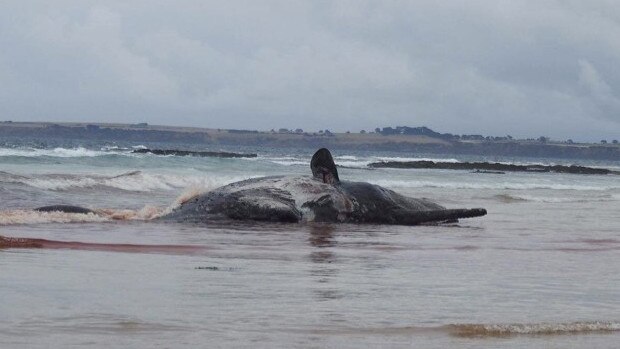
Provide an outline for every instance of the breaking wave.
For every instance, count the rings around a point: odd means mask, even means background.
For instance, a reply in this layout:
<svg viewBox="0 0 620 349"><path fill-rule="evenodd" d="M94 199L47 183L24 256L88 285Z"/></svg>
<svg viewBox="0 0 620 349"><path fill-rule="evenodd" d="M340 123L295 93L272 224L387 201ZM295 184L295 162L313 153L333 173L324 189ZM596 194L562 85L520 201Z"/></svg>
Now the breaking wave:
<svg viewBox="0 0 620 349"><path fill-rule="evenodd" d="M133 171L113 176L107 176L88 174L83 175L63 174L47 174L26 176L0 171L0 182L21 184L45 190L56 191L63 191L86 188L109 188L137 192L146 192L162 190L170 190L191 187L200 187L208 190L237 181L248 178L252 176L216 176L172 174L152 174L139 171Z"/></svg>
<svg viewBox="0 0 620 349"><path fill-rule="evenodd" d="M310 160L300 159L297 157L270 157L268 158L262 158L260 159L264 160L277 164L285 166L293 166L302 165L304 166L309 164Z"/></svg>
<svg viewBox="0 0 620 349"><path fill-rule="evenodd" d="M0 148L0 157L57 157L65 158L74 157L92 157L110 155L110 153L107 149L99 151L87 149L82 147L74 148L62 148L47 149L23 148ZM114 151L115 155L120 152Z"/></svg>
<svg viewBox="0 0 620 349"><path fill-rule="evenodd" d="M50 174L24 175L0 171L0 183L10 183L21 184L44 190L55 191L66 191L91 188L98 189L108 188L126 191L140 192L164 191L194 187L199 187L206 190L213 189L237 181L260 176L262 174L234 175L209 174L191 173L148 173L140 171L132 171L117 175L75 174ZM585 191L599 191L620 190L620 185L610 182L599 185L593 185L566 183L534 182L525 183L515 182L444 181L424 180L390 179L375 179L370 178L368 182L391 188L430 188L465 189L520 190L532 190L543 189ZM575 199L527 197L520 195L516 197L496 197L500 200L511 201L521 200L526 201L559 202L574 201ZM620 199L620 194L614 193L602 198L597 197L595 201L607 201Z"/></svg>

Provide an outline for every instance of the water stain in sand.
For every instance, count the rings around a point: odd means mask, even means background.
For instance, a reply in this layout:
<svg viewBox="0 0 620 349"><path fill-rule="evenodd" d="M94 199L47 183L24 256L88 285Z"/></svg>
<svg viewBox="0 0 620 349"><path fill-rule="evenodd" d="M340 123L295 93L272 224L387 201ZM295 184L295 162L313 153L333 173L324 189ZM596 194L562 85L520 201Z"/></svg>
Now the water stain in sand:
<svg viewBox="0 0 620 349"><path fill-rule="evenodd" d="M95 243L90 243L70 241L60 241L43 239L29 238L16 238L0 236L0 249L15 248L24 248L29 249L33 248L46 249L63 249L72 250L95 251L121 252L126 253L147 253L166 254L181 255L204 254L209 248L203 246L181 245L152 245L130 244L117 244Z"/></svg>

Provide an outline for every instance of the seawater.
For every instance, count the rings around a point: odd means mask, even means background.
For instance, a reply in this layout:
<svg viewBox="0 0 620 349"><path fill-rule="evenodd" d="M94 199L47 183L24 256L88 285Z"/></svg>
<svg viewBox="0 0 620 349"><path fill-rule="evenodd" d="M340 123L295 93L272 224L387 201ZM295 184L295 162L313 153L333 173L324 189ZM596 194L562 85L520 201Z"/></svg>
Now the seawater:
<svg viewBox="0 0 620 349"><path fill-rule="evenodd" d="M423 154L334 151L341 179L376 183L410 196L430 198L447 207L486 207L489 215L448 225L411 227L371 225L217 223L206 225L173 224L148 221L189 196L246 178L278 174L307 175L313 149L223 149L257 152L257 159L224 159L131 154L131 146L62 146L35 147L6 145L0 149L0 235L117 246L121 244L163 246L124 253L105 249L0 249L0 348L94 347L177 348L183 347L356 348L364 347L579 348L616 348L620 340L620 176L605 176L535 173L480 174L467 171L368 169L370 161L432 159L445 161L488 160L515 163L571 163L618 168L620 163L535 159L469 158ZM52 204L77 204L105 212L107 216L32 213L30 208Z"/></svg>

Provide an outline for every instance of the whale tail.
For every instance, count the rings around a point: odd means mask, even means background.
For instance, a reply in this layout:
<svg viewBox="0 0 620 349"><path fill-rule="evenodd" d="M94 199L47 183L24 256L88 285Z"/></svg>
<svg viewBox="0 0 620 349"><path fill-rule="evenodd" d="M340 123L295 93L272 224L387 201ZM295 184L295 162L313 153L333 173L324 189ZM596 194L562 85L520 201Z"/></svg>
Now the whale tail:
<svg viewBox="0 0 620 349"><path fill-rule="evenodd" d="M330 184L336 184L340 182L338 175L337 169L332 156L329 150L325 148L321 148L314 154L311 160L310 165L312 171L313 177L325 183Z"/></svg>
<svg viewBox="0 0 620 349"><path fill-rule="evenodd" d="M486 215L487 213L486 209L482 208L475 208L471 209L454 209L432 210L415 212L415 214L411 214L403 215L399 220L399 224L411 225L415 225L434 222L455 222L459 219L464 218L472 218Z"/></svg>

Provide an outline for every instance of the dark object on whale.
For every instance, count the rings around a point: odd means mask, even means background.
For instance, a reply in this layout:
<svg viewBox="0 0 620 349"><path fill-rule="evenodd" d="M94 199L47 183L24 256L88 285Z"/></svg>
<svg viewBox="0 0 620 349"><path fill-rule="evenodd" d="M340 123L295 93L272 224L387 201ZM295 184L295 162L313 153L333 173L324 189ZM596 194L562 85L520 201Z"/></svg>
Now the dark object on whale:
<svg viewBox="0 0 620 349"><path fill-rule="evenodd" d="M95 212L89 209L77 206L67 205L49 205L51 206L46 206L40 207L35 209L35 211L42 212L57 212L72 213L87 214L91 213L95 214Z"/></svg>
<svg viewBox="0 0 620 349"><path fill-rule="evenodd" d="M369 183L340 181L332 156L327 149L322 148L315 153L310 163L313 177L303 176L292 177L276 176L250 179L221 187L189 200L162 219L186 222L203 222L220 219L249 220L283 222L323 222L410 225L438 222L453 222L461 218L484 216L487 212L484 208L464 209L448 209L424 198L412 198L401 195L391 190Z"/></svg>
<svg viewBox="0 0 620 349"><path fill-rule="evenodd" d="M131 152L134 153L150 153L156 155L163 155L186 156L210 157L227 158L253 158L257 157L257 154L247 154L241 153L223 152L201 151L173 150L157 149L152 149L145 148L141 149L136 149Z"/></svg>

